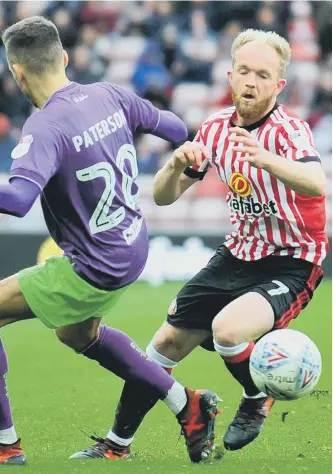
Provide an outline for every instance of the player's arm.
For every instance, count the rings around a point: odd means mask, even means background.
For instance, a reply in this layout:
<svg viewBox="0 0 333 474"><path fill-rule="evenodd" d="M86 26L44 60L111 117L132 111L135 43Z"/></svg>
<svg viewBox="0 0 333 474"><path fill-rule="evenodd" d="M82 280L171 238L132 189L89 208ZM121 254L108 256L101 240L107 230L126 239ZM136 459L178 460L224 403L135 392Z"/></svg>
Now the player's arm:
<svg viewBox="0 0 333 474"><path fill-rule="evenodd" d="M175 150L172 157L156 175L154 181L153 192L153 196L156 204L160 206L171 204L177 200L187 189L204 176L205 170L198 170L205 167L202 166L203 162L209 155L208 149L204 145L197 142L186 142L181 146Z"/></svg>
<svg viewBox="0 0 333 474"><path fill-rule="evenodd" d="M267 157L267 162L264 169L281 181L287 186L298 193L307 196L321 196L325 194L325 188L326 178L320 163L312 161L306 162L301 160L295 161L288 161L280 156L270 153ZM312 160L312 157L305 157L305 161L308 158Z"/></svg>
<svg viewBox="0 0 333 474"><path fill-rule="evenodd" d="M178 143L183 142L187 139L188 133L185 123L177 116L172 112L158 109L149 101L141 98L132 92L122 89L123 93L127 100L128 106L125 115L127 112L127 121L132 124L132 129L136 132L150 134L157 136L172 143Z"/></svg>
<svg viewBox="0 0 333 474"><path fill-rule="evenodd" d="M27 121L22 130L22 137L19 143L13 150L11 155L13 161L9 175L9 184L0 186L0 212L20 217L24 217L28 212L50 179L57 171L60 164L62 153L62 142L54 129L45 122L41 128L40 113L37 115L32 115Z"/></svg>
<svg viewBox="0 0 333 474"><path fill-rule="evenodd" d="M229 140L235 142L234 150L242 153L238 161L248 162L255 167L264 169L281 181L287 186L298 193L307 196L320 196L325 194L325 186L326 178L320 163L319 154L314 148L311 142L312 139L309 130L300 130L298 136L294 129L292 134L283 128L278 133L277 139L279 146L280 155L275 154L261 148L255 138L247 130L237 127L229 129L233 134Z"/></svg>
<svg viewBox="0 0 333 474"><path fill-rule="evenodd" d="M12 178L10 183L4 185L0 185L0 213L11 215L17 217L24 217L29 211L40 194L41 190L37 184L22 178Z"/></svg>

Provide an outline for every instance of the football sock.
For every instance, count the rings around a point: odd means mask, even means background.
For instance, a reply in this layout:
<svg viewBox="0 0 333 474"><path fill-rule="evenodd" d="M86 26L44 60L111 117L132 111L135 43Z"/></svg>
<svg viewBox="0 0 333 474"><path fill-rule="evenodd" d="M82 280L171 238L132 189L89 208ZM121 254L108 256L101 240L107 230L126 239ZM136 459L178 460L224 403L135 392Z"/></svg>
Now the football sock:
<svg viewBox="0 0 333 474"><path fill-rule="evenodd" d="M154 389L146 384L138 381L133 381L129 382L125 382L122 392L121 397L116 409L115 420L112 428L106 437L117 443L116 439L122 439L124 443L131 443L135 434L146 415L155 405L159 399L159 395L156 389ZM158 353L150 343L146 350L148 356L162 367L169 373L176 367L177 362L173 361Z"/></svg>
<svg viewBox="0 0 333 474"><path fill-rule="evenodd" d="M129 336L118 330L105 326L101 326L99 330L99 336L82 354L87 357L97 361L102 366L127 382L132 381L141 382L151 387L158 396L159 399L163 400L170 409L176 416L186 405L187 399L185 388L174 379L161 367L147 356L133 341Z"/></svg>
<svg viewBox="0 0 333 474"><path fill-rule="evenodd" d="M7 393L6 379L5 378L8 371L8 365L6 353L3 344L0 338L0 444L10 444L14 443L18 440L13 423L10 402Z"/></svg>
<svg viewBox="0 0 333 474"><path fill-rule="evenodd" d="M214 340L214 347L224 361L227 369L233 376L243 387L249 399L251 397L257 396L260 392L253 382L250 374L249 365L250 356L255 344L254 342L246 342L236 346L223 346Z"/></svg>

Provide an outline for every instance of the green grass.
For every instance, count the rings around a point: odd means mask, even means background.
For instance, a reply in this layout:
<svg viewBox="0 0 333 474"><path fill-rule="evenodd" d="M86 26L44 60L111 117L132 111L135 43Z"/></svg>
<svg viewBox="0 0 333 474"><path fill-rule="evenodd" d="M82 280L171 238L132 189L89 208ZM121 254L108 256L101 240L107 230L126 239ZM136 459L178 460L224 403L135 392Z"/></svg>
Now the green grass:
<svg viewBox="0 0 333 474"><path fill-rule="evenodd" d="M57 473L150 473L154 472L183 474L200 472L236 474L259 473L289 474L300 473L331 473L331 281L325 280L318 290L313 300L296 323L292 325L310 335L320 348L323 359L323 373L317 389L330 392L325 396L308 396L296 402L280 402L275 405L263 432L257 441L240 451L226 454L222 460L198 466L189 463L182 438L177 445L179 428L173 417L162 403L149 413L135 440L133 447L135 455L132 461L120 462L100 461L69 461L68 457L74 452L89 445L90 441L79 430L83 429L88 433L97 432L103 436L112 424L114 411L122 385L121 381L101 368L95 363L73 353L57 341L52 331L47 330L37 321L27 321L3 329L2 334L9 357L10 371L8 378L9 388L17 431L22 437L29 465L22 469L26 474ZM181 284L170 284L157 288L152 288L137 282L117 305L117 315L106 322L125 331L143 348L164 319L166 310ZM206 387L217 391L223 399L223 414L218 418L217 427L218 442L221 442L224 431L235 412L241 396L241 389L226 371L217 355L197 348L177 369L175 375L182 383L198 388ZM14 473L21 471L20 467L1 467ZM282 412L289 412L286 421L282 422Z"/></svg>

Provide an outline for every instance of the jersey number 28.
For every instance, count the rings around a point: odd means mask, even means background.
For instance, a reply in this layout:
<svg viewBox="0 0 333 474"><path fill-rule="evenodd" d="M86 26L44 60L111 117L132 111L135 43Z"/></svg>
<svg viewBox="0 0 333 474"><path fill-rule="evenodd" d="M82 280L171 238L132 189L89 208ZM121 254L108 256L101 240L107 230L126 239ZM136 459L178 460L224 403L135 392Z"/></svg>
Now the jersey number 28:
<svg viewBox="0 0 333 474"><path fill-rule="evenodd" d="M121 206L109 214L109 211L115 196L115 191L116 179L115 172L111 164L107 162L101 162L76 172L77 179L83 182L102 177L105 179L105 189L89 222L90 232L94 234L110 229L120 224L125 217L125 207ZM138 175L138 169L136 157L136 150L131 144L125 144L119 150L116 159L116 166L121 170L122 176L122 189L125 201L130 208L135 209L138 201L139 192L133 195L131 191L133 182ZM125 160L129 160L132 171L132 176L129 176L124 170Z"/></svg>

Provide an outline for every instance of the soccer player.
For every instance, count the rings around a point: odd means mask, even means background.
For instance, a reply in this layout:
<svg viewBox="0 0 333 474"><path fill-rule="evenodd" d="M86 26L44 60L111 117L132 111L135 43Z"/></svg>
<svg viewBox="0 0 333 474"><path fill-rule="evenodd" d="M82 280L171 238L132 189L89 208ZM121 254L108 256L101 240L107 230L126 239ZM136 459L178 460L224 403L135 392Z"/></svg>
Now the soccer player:
<svg viewBox="0 0 333 474"><path fill-rule="evenodd" d="M158 205L168 205L174 202L193 184L203 179L207 171L197 170L202 161L202 146L211 158L208 166L215 169L223 182L230 186L227 198L234 230L217 250L207 266L186 283L170 306L166 322L157 332L146 350L149 357L166 369L171 370L198 345L219 353L231 375L243 386L243 397L239 408L224 437L224 447L229 450L237 450L251 442L259 435L274 400L259 391L252 381L249 370L249 358L256 340L272 330L286 327L310 301L322 278L321 264L327 253L328 242L325 232L325 178L308 124L297 117L283 105L277 104L277 97L286 85L284 74L290 59L290 47L287 41L275 33L249 29L239 34L232 46L232 70L228 73L234 105L210 116L202 125L193 143L187 142L175 151L173 156L157 174L154 183L154 198ZM137 396L140 384L125 382L114 425L108 437L118 443L118 453L129 452L133 436L145 415L157 400L156 395Z"/></svg>
<svg viewBox="0 0 333 474"><path fill-rule="evenodd" d="M133 138L135 132L151 133L173 142L185 141L187 134L186 125L171 112L160 111L149 102L122 88L106 83L83 85L68 81L65 72L69 57L63 49L55 24L41 17L31 17L14 24L2 36L10 69L21 90L39 110L28 118L23 128L22 139L12 153L13 165L10 172L9 183L0 187L0 212L23 218L40 195L46 224L53 239L64 251L64 256L51 257L44 264L26 269L0 282L0 327L20 320L38 317L47 327L54 329L59 339L86 357L97 361L102 366L128 382L140 379L147 391L153 390L177 417L184 433L191 461L198 462L212 451L218 397L213 392L185 389L157 364L149 359L126 334L106 326L100 326L102 317L108 315L129 284L136 280L144 268L148 252L148 239L146 225L139 206L139 192L135 181L138 171ZM5 350L1 343L0 360L0 463L25 463L25 457L16 434L6 392L5 376L8 370ZM105 457L113 454L105 450Z"/></svg>

